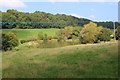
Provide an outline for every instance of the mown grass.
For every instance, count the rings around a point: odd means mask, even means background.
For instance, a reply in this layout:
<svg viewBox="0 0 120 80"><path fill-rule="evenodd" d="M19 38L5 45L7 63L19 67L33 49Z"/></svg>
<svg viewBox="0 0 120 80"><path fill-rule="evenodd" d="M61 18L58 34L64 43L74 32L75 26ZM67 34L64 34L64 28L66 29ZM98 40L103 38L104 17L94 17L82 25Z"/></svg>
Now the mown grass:
<svg viewBox="0 0 120 80"><path fill-rule="evenodd" d="M56 32L60 29L2 29L2 32L12 32L16 33L16 34L20 41L21 40L24 39L22 40L28 39L28 37L32 36L37 37L38 33L42 32L43 33L48 35L49 36L55 36Z"/></svg>
<svg viewBox="0 0 120 80"><path fill-rule="evenodd" d="M118 72L117 74L118 68L118 44L116 43L105 43L101 44L91 44L85 45L87 44L81 45L69 46L65 47L55 48L44 48L46 49L32 48L22 47L22 50L16 51L11 51L3 52L3 78L114 78L118 77Z"/></svg>

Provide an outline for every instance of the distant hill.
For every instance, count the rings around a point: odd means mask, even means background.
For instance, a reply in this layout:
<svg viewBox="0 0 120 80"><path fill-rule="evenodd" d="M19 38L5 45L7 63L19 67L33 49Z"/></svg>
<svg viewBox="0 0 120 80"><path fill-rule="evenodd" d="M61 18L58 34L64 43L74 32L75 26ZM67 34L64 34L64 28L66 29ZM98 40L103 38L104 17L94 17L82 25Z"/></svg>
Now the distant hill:
<svg viewBox="0 0 120 80"><path fill-rule="evenodd" d="M79 18L74 16L62 14L56 14L56 15L49 13L37 11L33 12L35 13L30 13L20 12L16 10L12 9L8 9L10 10L7 10L7 12L2 12L2 28L5 29L19 28L22 29L32 29L39 28L37 29L46 28L64 28L66 26L83 26L83 25L94 21L87 19L83 18ZM97 22L97 23L99 26L103 26L106 27L111 28L113 27L112 22L100 22L102 23Z"/></svg>

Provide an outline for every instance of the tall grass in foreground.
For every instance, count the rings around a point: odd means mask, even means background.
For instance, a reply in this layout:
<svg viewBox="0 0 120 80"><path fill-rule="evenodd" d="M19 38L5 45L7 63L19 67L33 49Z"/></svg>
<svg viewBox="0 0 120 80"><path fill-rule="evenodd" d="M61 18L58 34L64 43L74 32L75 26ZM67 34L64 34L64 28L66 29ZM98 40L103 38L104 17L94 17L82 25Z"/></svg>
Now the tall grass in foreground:
<svg viewBox="0 0 120 80"><path fill-rule="evenodd" d="M116 43L104 43L102 44L90 44L84 45L70 46L58 48L46 48L42 49L38 48L31 48L21 47L24 49L17 51L11 51L3 52L3 78L114 78L118 77L118 44Z"/></svg>

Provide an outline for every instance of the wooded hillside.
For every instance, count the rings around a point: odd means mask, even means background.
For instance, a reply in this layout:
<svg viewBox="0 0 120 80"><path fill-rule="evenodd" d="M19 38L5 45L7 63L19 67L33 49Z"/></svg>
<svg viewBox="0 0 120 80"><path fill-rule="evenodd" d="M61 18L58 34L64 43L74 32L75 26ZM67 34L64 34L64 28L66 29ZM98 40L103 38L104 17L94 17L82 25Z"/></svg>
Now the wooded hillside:
<svg viewBox="0 0 120 80"><path fill-rule="evenodd" d="M19 28L22 29L32 29L39 28L37 29L46 28L64 28L66 26L83 26L84 24L88 24L90 22L94 22L88 19L82 18L78 18L70 15L60 14L55 14L55 15L53 14L44 12L36 11L34 13L30 13L20 12L16 10L12 9L10 9L5 12L2 12L2 28L5 29ZM112 29L113 27L113 23L111 22L95 22L99 25L97 26L100 26L106 27Z"/></svg>

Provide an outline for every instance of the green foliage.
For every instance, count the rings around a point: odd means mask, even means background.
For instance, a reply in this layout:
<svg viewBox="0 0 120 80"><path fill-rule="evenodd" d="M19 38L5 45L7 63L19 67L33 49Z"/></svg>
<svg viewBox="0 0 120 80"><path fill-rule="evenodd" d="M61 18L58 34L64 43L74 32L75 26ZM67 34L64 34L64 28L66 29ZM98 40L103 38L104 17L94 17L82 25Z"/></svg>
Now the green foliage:
<svg viewBox="0 0 120 80"><path fill-rule="evenodd" d="M84 26L83 30L82 28L81 37L80 36L81 40L84 40L81 42L86 43L93 43L97 41L97 35L98 33L97 24L96 24L92 22L91 22L88 24L84 25Z"/></svg>
<svg viewBox="0 0 120 80"><path fill-rule="evenodd" d="M61 31L58 31L57 35L59 38L57 39L61 40L72 39L78 38L80 36L80 32L82 28L80 27L66 26L68 27L64 27L66 28L59 30Z"/></svg>
<svg viewBox="0 0 120 80"><path fill-rule="evenodd" d="M116 35L116 39L119 40L120 40L120 26L118 26L116 30L116 34L114 35Z"/></svg>
<svg viewBox="0 0 120 80"><path fill-rule="evenodd" d="M41 32L39 33L38 34L38 40L43 40L44 36L45 35Z"/></svg>
<svg viewBox="0 0 120 80"><path fill-rule="evenodd" d="M13 32L9 32L7 33L2 33L2 50L7 51L7 50L11 50L15 47L18 46L19 42L17 38L16 34L12 33Z"/></svg>
<svg viewBox="0 0 120 80"><path fill-rule="evenodd" d="M76 38L80 37L81 31L82 31L82 27L81 26L77 26L73 28L72 38Z"/></svg>
<svg viewBox="0 0 120 80"><path fill-rule="evenodd" d="M102 26L106 28L113 29L114 29L113 24L114 22L110 21L109 22L107 21L105 22L96 22L98 26ZM120 23L119 22L115 22L115 24L116 25L120 25Z"/></svg>
<svg viewBox="0 0 120 80"><path fill-rule="evenodd" d="M10 29L16 28L19 29L17 28L24 29L34 29L39 28L37 29L46 28L58 28L60 29L65 27L66 26L82 26L89 23L90 21L91 23L91 20L83 18L78 18L70 15L60 14L52 15L54 14L38 11L33 12L35 13L28 13L20 12L16 10L12 9L8 9L10 10L7 10L7 12L2 12L2 21L5 22L19 22L17 23L2 23L3 26L2 27L3 29L7 29L5 28ZM113 22L94 22L98 24L98 26L103 26L108 28L113 29ZM28 23L19 23L21 22L30 22ZM117 25L120 23L116 22L116 26ZM44 23L39 23L39 22L43 22ZM32 22L34 23L31 23Z"/></svg>
<svg viewBox="0 0 120 80"><path fill-rule="evenodd" d="M2 50L2 31L0 29L0 50Z"/></svg>
<svg viewBox="0 0 120 80"><path fill-rule="evenodd" d="M76 17L63 14L57 14L55 15L48 13L37 11L36 11L33 13L26 13L17 11L13 9L9 9L9 10L6 11L8 12L2 12L2 21L5 22L19 22L17 23L2 23L3 27L1 28L6 29L6 28L9 29L15 28L26 29L33 29L40 28L38 29L45 28L58 28L60 29L65 27L66 26L81 26L91 21L91 20L86 19L82 18L78 18ZM21 22L29 22L27 23L19 23ZM82 23L82 24L80 23L81 21ZM32 22L34 23L31 23ZM44 23L41 23L42 22Z"/></svg>
<svg viewBox="0 0 120 80"><path fill-rule="evenodd" d="M66 39L71 39L73 37L71 36L73 32L73 27L72 26L68 26L64 28L64 34Z"/></svg>
<svg viewBox="0 0 120 80"><path fill-rule="evenodd" d="M58 36L58 41L65 40L65 33L64 29L62 29L60 30L55 34Z"/></svg>
<svg viewBox="0 0 120 80"><path fill-rule="evenodd" d="M98 40L103 41L110 41L111 39L110 35L112 34L111 30L107 28L102 28L99 33L98 36Z"/></svg>
<svg viewBox="0 0 120 80"><path fill-rule="evenodd" d="M48 38L48 35L41 32L38 34L38 40L44 40L42 41L47 42Z"/></svg>
<svg viewBox="0 0 120 80"><path fill-rule="evenodd" d="M26 40L20 40L21 45L22 44L26 42Z"/></svg>
<svg viewBox="0 0 120 80"><path fill-rule="evenodd" d="M48 37L46 33L45 35L44 33L43 42L47 42L48 41Z"/></svg>

